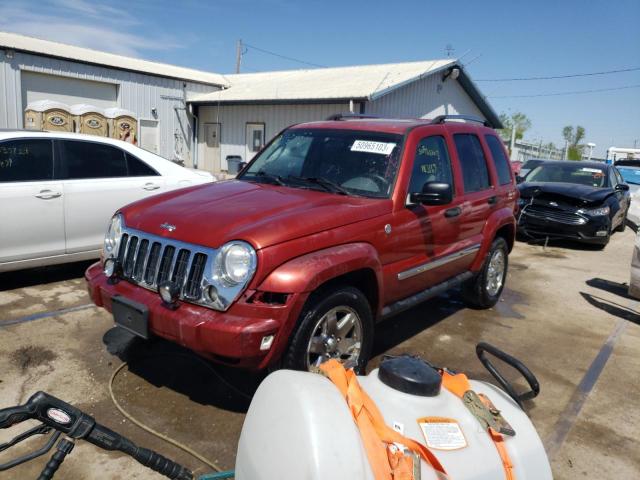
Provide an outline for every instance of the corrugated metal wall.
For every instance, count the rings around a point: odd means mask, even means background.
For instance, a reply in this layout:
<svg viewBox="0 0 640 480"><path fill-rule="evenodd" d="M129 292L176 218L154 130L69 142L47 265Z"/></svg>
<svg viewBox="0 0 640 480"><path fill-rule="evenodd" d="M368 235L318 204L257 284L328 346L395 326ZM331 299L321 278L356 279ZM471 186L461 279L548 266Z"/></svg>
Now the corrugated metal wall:
<svg viewBox="0 0 640 480"><path fill-rule="evenodd" d="M200 130L198 134L199 142L198 158L202 160L205 153L203 125L208 122L221 124L221 166L224 171L228 167L225 160L228 155L240 155L244 161L249 160L246 150L246 123L265 123L265 139L270 139L282 129L294 123L322 120L332 114L349 111L349 104L307 105L293 105L260 105L200 106L199 111ZM366 103L364 113L392 118L398 117L429 118L442 114L464 114L484 117L473 101L455 80L441 81L440 75L435 75L409 84L380 98ZM359 104L355 103L355 112L359 112Z"/></svg>
<svg viewBox="0 0 640 480"><path fill-rule="evenodd" d="M0 128L23 128L23 103L19 73L23 70L107 83L118 84L118 106L133 111L141 118L159 120L160 155L173 160L177 153L181 155L187 165L191 166L192 126L183 101L183 84L186 83L186 93L205 93L217 90L217 87L178 80L90 65L18 52L13 53L13 59L7 59L5 51L0 51ZM156 118L151 114L154 107L157 112Z"/></svg>
<svg viewBox="0 0 640 480"><path fill-rule="evenodd" d="M250 105L220 106L201 106L198 113L200 125L198 159L204 159L204 142L203 127L204 123L221 123L221 166L224 171L228 168L225 160L228 155L240 155L244 161L248 161L246 150L246 123L265 123L265 138L267 142L280 131L290 125L303 122L323 120L332 114L349 112L349 104L308 104L304 105ZM359 107L356 103L356 112Z"/></svg>
<svg viewBox="0 0 640 480"><path fill-rule="evenodd" d="M457 81L450 79L441 83L441 75L437 74L409 84L377 99L367 103L365 107L365 113L375 115L395 117L428 118L444 114L461 114L472 115L484 118L481 112L473 101L462 88Z"/></svg>

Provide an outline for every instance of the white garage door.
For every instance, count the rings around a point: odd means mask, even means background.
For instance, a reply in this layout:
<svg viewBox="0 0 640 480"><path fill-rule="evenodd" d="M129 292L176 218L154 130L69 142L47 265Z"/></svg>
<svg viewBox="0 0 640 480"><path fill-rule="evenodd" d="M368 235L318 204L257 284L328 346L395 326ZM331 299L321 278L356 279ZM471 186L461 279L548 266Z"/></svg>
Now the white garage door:
<svg viewBox="0 0 640 480"><path fill-rule="evenodd" d="M22 71L21 78L23 109L31 102L48 99L65 103L69 105L81 103L85 103L104 108L117 106L117 85L113 84L38 73Z"/></svg>

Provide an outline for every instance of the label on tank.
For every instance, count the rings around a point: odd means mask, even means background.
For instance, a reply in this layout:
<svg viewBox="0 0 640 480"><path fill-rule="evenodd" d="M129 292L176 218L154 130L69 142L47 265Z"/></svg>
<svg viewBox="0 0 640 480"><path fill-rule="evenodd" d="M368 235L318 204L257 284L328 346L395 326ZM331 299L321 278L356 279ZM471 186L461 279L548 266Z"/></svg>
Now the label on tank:
<svg viewBox="0 0 640 480"><path fill-rule="evenodd" d="M455 419L439 417L425 417L417 420L429 448L444 450L453 450L465 448L468 445L459 423Z"/></svg>

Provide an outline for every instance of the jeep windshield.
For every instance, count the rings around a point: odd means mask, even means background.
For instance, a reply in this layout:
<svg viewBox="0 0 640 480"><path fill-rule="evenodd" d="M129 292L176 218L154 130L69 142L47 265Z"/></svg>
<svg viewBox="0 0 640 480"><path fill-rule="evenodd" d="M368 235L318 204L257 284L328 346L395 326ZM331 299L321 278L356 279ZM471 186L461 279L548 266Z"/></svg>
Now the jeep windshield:
<svg viewBox="0 0 640 480"><path fill-rule="evenodd" d="M246 181L268 183L295 188L302 188L326 191L331 193L364 196L374 198L389 198L398 170L402 139L401 135L367 131L315 129L290 129L279 135L259 154L254 158L249 166L237 179Z"/></svg>

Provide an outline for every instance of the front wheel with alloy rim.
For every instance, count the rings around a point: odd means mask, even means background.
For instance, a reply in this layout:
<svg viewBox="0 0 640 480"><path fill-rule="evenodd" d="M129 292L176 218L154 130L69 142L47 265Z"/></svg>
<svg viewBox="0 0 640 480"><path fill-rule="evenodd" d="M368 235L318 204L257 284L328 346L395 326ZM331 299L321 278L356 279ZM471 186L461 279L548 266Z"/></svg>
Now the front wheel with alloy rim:
<svg viewBox="0 0 640 480"><path fill-rule="evenodd" d="M369 302L361 291L353 287L341 287L335 289L316 292L308 300L282 362L282 367L299 370L309 370L332 358L338 360L348 368L353 367L358 372L363 371L370 356L373 338L373 319Z"/></svg>
<svg viewBox="0 0 640 480"><path fill-rule="evenodd" d="M481 270L472 278L463 284L463 297L468 306L474 308L485 309L494 306L498 301L504 287L508 266L508 247L506 241L501 237L497 237L493 242Z"/></svg>

